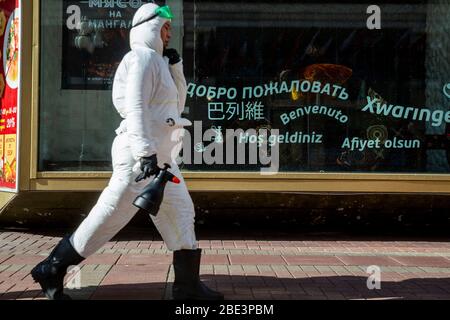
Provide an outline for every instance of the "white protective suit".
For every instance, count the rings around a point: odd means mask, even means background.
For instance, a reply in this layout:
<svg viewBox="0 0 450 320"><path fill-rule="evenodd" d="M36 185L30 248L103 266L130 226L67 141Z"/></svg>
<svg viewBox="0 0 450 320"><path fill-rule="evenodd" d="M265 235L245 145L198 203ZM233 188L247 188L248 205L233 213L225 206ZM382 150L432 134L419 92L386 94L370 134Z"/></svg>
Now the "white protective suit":
<svg viewBox="0 0 450 320"><path fill-rule="evenodd" d="M165 163L172 165L170 171L181 180L180 184L167 183L159 214L151 217L169 250L196 249L197 245L194 228L194 205L175 160L181 149L181 141L184 131L183 126L191 125L190 121L181 117L186 98L186 82L184 77L182 61L173 65L168 65L168 58L162 56L163 44L160 34L163 24L168 20L158 17L133 28L130 32L131 51L125 55L116 72L113 87L113 103L124 120L116 131L117 135L112 146L112 155L113 173L108 185L101 195L97 203L72 236L71 242L76 251L83 257L87 257L97 251L131 220L137 211L133 201L153 178L152 177L138 183L134 181L140 172L139 159L157 153L159 168ZM134 25L152 16L158 6L154 4L146 4L139 8L133 19ZM168 123L167 119L173 120Z"/></svg>

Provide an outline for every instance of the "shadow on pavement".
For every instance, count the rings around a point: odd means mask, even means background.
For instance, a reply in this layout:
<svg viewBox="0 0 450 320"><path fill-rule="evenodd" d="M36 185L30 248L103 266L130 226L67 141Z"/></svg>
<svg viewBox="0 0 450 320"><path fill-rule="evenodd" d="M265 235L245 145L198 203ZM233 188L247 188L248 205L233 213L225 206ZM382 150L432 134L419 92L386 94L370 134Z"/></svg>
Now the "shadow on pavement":
<svg viewBox="0 0 450 320"><path fill-rule="evenodd" d="M333 230L322 231L298 230L271 228L263 229L251 229L236 227L225 227L217 226L213 228L196 227L197 240L213 240L232 241L236 240L287 241L400 241L450 242L450 236L447 231L446 234L436 233L402 232L391 232L384 230L373 230L370 232L339 231ZM162 241L162 239L154 226L138 228L125 228L112 238L111 241ZM61 237L73 233L75 229L34 229L0 228L0 232L26 232L27 234L38 235L49 237Z"/></svg>
<svg viewBox="0 0 450 320"><path fill-rule="evenodd" d="M308 278L279 278L268 276L243 276L209 275L202 275L202 279L208 286L224 293L226 300L326 300L371 299L401 299L450 300L450 278L421 278L407 279L400 281L382 281L380 289L368 290L367 285L367 277L353 276L324 276ZM95 300L159 300L170 299L171 283L160 282L156 283L145 283L90 286L79 289L65 289L66 293L76 300L90 299ZM22 292L9 292L0 297L0 300L42 298L43 294L36 290Z"/></svg>

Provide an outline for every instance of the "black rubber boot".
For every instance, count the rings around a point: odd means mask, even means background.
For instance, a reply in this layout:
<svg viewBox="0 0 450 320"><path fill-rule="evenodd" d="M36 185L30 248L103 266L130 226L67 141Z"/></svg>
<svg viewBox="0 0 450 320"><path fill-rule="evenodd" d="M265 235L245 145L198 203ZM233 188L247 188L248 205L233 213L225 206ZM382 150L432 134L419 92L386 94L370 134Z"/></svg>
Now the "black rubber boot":
<svg viewBox="0 0 450 320"><path fill-rule="evenodd" d="M48 258L41 262L32 269L31 274L34 280L39 283L48 300L70 300L71 298L67 295L63 293L64 278L70 265L77 265L85 259L78 254L72 246L67 235L60 241L50 254Z"/></svg>
<svg viewBox="0 0 450 320"><path fill-rule="evenodd" d="M175 279L172 290L172 295L174 300L224 300L224 295L209 288L203 283L201 281L199 276L201 255L201 249L197 249L195 250L184 250L174 251L173 258L173 263L175 275Z"/></svg>

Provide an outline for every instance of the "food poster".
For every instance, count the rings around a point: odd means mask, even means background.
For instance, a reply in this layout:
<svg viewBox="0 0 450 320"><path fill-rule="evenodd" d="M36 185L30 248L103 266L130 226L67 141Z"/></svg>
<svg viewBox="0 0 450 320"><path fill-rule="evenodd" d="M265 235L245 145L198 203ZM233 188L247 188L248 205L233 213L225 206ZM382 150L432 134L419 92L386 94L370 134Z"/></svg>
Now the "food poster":
<svg viewBox="0 0 450 320"><path fill-rule="evenodd" d="M18 131L19 91L20 77L19 60L20 46L20 0L0 0L0 46L1 44L0 56L2 63L0 69L0 174L0 190L7 191L17 191L17 165Z"/></svg>
<svg viewBox="0 0 450 320"><path fill-rule="evenodd" d="M62 90L111 90L115 71L123 57L129 50L129 36L133 15L140 6L154 1L150 0L120 1L93 1L63 0L63 14L65 22L62 26L63 43L62 48ZM80 12L80 21L79 28L71 21L77 16L76 12Z"/></svg>

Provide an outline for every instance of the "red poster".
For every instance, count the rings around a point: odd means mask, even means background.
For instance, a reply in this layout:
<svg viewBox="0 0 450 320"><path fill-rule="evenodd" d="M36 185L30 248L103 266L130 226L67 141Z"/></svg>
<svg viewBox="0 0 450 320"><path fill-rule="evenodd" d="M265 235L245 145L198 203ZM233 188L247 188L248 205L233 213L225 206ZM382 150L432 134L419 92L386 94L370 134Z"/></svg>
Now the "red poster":
<svg viewBox="0 0 450 320"><path fill-rule="evenodd" d="M0 190L17 191L17 172L18 122L20 79L20 59L19 55L20 51L20 0L0 0L0 44L1 48L0 53L1 60L0 73L0 168Z"/></svg>

